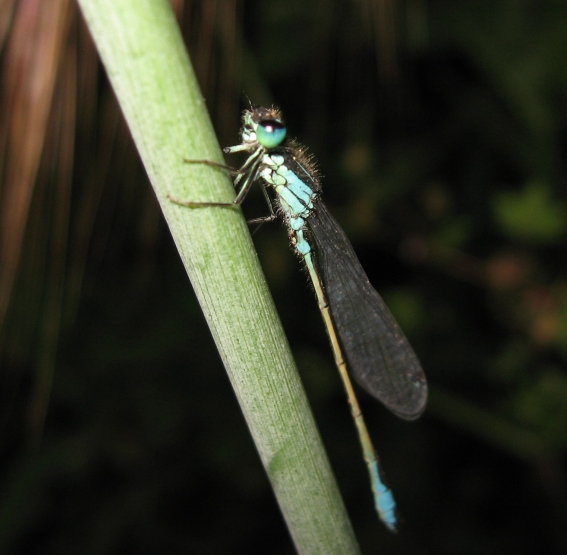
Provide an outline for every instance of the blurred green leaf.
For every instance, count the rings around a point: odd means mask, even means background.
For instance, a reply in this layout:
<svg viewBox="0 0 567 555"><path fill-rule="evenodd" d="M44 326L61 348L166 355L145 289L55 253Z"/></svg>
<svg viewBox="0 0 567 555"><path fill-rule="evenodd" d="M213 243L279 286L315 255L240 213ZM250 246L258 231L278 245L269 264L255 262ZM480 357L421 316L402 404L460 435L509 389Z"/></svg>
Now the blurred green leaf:
<svg viewBox="0 0 567 555"><path fill-rule="evenodd" d="M514 400L515 410L517 418L531 428L537 430L545 437L563 448L567 443L567 378L559 369L549 368L541 373L533 383L523 391L517 393Z"/></svg>
<svg viewBox="0 0 567 555"><path fill-rule="evenodd" d="M438 245L445 247L458 248L462 248L465 243L469 240L473 229L473 225L470 219L465 216L461 216L458 218L447 219L437 232L435 235L435 240Z"/></svg>
<svg viewBox="0 0 567 555"><path fill-rule="evenodd" d="M423 325L426 320L426 310L423 304L422 298L409 289L403 288L395 288L387 292L386 299L387 305L395 316L397 321L405 332L410 334L419 329L423 329Z"/></svg>
<svg viewBox="0 0 567 555"><path fill-rule="evenodd" d="M556 345L564 354L567 353L567 295L563 295L558 302L557 314L558 318L557 324L557 328Z"/></svg>
<svg viewBox="0 0 567 555"><path fill-rule="evenodd" d="M542 243L556 240L564 233L567 227L567 211L564 205L558 202L553 196L548 185L541 180L534 180L528 183L521 191L502 193L496 196L493 203L493 210L496 220L503 230L510 238Z"/></svg>

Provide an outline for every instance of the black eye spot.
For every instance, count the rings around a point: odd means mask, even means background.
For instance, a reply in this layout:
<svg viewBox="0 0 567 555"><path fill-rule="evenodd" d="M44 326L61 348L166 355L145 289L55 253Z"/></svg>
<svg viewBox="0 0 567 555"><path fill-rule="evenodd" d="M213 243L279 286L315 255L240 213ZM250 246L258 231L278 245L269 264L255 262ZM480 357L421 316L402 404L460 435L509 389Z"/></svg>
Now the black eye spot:
<svg viewBox="0 0 567 555"><path fill-rule="evenodd" d="M265 129L266 132L271 133L276 132L274 131L282 129L285 127L283 123L277 120L261 120L259 123L260 126Z"/></svg>

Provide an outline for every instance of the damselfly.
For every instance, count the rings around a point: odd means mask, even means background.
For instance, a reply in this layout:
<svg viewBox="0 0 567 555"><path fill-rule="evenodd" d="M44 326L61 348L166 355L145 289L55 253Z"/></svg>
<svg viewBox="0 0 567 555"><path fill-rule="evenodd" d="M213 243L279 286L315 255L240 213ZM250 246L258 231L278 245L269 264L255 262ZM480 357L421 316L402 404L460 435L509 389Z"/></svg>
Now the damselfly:
<svg viewBox="0 0 567 555"><path fill-rule="evenodd" d="M427 384L422 368L408 341L383 301L369 281L347 237L320 199L321 187L317 169L303 147L286 137L287 132L279 110L272 108L254 108L244 111L241 144L223 149L225 153L247 152L249 157L237 173L234 184L238 192L234 203L172 201L188 207L211 206L234 206L242 203L253 182L260 181L270 205L271 219L276 217L266 190L272 189L277 212L286 224L291 245L303 261L311 279L332 347L335 361L345 388L370 476L377 512L387 527L395 532L398 522L392 490L386 485L347 370L347 366L361 386L399 417L410 420L417 418L424 410L427 397Z"/></svg>

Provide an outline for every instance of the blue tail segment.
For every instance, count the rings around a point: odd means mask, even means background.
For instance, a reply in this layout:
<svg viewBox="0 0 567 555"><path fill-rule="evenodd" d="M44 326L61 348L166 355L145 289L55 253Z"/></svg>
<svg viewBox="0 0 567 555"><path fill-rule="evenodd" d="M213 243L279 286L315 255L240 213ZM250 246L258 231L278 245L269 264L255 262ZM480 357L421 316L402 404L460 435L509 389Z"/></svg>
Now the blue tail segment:
<svg viewBox="0 0 567 555"><path fill-rule="evenodd" d="M369 467L373 477L372 482L374 486L374 493L375 507L382 521L390 530L395 532L398 526L397 509L392 490L384 483L381 476L377 461L374 461Z"/></svg>

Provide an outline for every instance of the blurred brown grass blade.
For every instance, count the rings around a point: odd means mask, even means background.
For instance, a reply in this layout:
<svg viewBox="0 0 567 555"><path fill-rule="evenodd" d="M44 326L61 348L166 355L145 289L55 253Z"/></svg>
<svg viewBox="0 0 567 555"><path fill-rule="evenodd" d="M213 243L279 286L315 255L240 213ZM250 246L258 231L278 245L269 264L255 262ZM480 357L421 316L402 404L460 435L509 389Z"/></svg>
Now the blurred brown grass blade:
<svg viewBox="0 0 567 555"><path fill-rule="evenodd" d="M16 0L5 0L0 3L0 51L4 50L4 44L9 31L14 9L15 8Z"/></svg>
<svg viewBox="0 0 567 555"><path fill-rule="evenodd" d="M376 55L378 63L378 67L381 77L388 82L396 82L398 77L397 41L400 37L397 37L397 0L377 0L372 4L373 10L373 15L376 47Z"/></svg>
<svg viewBox="0 0 567 555"><path fill-rule="evenodd" d="M151 275L160 219L153 195L140 193L140 171L136 153L112 93L99 80L99 61L89 34L72 0L22 0L0 4L0 43L3 47L0 89L3 109L0 116L0 353L3 362L0 417L6 424L16 406L26 411L27 443L36 446L42 434L61 334L73 324L84 289L89 289L111 242L125 232L126 222L138 221L140 238L147 247L139 272L141 289ZM189 24L189 37L201 65L201 79L206 85L211 107L227 104L221 116L235 125L219 125L228 132L237 126L239 116L234 88L239 68L240 38L235 30L242 13L238 1L193 2L174 0L175 12Z"/></svg>
<svg viewBox="0 0 567 555"><path fill-rule="evenodd" d="M3 158L1 166L3 175L3 186L0 210L0 330L3 326L19 266L30 211L30 207L44 145L58 66L67 33L70 0L59 0L47 3L40 0L25 0L17 4L6 45L2 80L3 108L0 135L4 143L1 151Z"/></svg>
<svg viewBox="0 0 567 555"><path fill-rule="evenodd" d="M46 254L44 303L40 323L40 340L36 365L35 378L28 416L28 441L34 445L38 444L41 437L50 397L56 362L56 356L62 320L63 303L66 281L66 270L69 239L69 226L71 211L71 196L73 180L74 150L76 122L77 84L77 63L76 40L70 40L61 52L61 70L58 74L46 136L50 139L45 144L43 157L46 176L42 181L47 190L44 195L50 199L44 206L53 216L45 215ZM65 37L69 34L66 28Z"/></svg>
<svg viewBox="0 0 567 555"><path fill-rule="evenodd" d="M219 135L222 144L228 144L239 125L239 98L242 92L239 77L242 71L242 37L239 31L242 27L243 3L238 0L216 0L204 1L188 0L184 4L180 20L185 40L188 46L198 80L205 95L210 109L218 123Z"/></svg>
<svg viewBox="0 0 567 555"><path fill-rule="evenodd" d="M397 35L397 0L367 0L361 4L361 9L368 14L365 19L371 27L368 31L373 38L377 65L379 74L382 80L386 83L396 83L398 76L397 41L399 38Z"/></svg>
<svg viewBox="0 0 567 555"><path fill-rule="evenodd" d="M219 110L218 115L220 121L238 123L239 119L238 96L233 93L241 87L239 76L242 70L242 38L237 30L241 25L242 16L241 3L236 0L221 2L218 32L221 50L220 61L218 106Z"/></svg>

